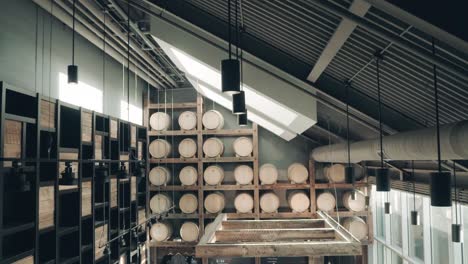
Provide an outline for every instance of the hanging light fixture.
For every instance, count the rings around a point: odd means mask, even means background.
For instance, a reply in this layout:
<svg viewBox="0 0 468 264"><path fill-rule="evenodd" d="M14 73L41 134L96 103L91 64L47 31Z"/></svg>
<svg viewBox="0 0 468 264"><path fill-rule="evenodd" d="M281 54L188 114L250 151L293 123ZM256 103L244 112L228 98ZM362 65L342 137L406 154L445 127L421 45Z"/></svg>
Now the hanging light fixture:
<svg viewBox="0 0 468 264"><path fill-rule="evenodd" d="M72 31L73 29L72 36L72 64L68 66L67 72L68 74L68 83L71 84L78 84L78 67L75 63L75 19L76 0L73 0L73 12Z"/></svg>
<svg viewBox="0 0 468 264"><path fill-rule="evenodd" d="M355 183L354 170L352 165L351 164L350 144L350 140L349 131L350 130L349 123L349 86L351 85L349 81L345 81L345 90L346 110L346 114L347 136L347 153L348 159L347 164L345 168L345 177L346 183L351 184L353 189L351 193L351 200L356 200L357 198L357 194L355 188Z"/></svg>
<svg viewBox="0 0 468 264"><path fill-rule="evenodd" d="M236 19L235 17L236 35L236 58L240 63L240 84L239 93L233 94L232 96L233 108L232 112L237 115L246 113L245 96L245 94L242 88L243 88L243 52L241 46L241 38L242 34L241 32L241 28L239 28L238 17L238 2L237 0L235 1L236 9L235 13ZM240 55L239 52L239 47L240 49Z"/></svg>
<svg viewBox="0 0 468 264"><path fill-rule="evenodd" d="M413 188L413 209L410 214L411 220L411 225L413 225L415 226L420 224L420 221L418 212L416 209L416 195L415 180L415 176L414 161L412 161L412 174L413 182L412 181Z"/></svg>
<svg viewBox="0 0 468 264"><path fill-rule="evenodd" d="M456 169L455 160L453 163L453 172L454 182L455 202L455 224L452 224L452 242L459 243L461 242L461 226L458 221L459 220L458 213L458 206L459 208L458 199L458 194L456 173Z"/></svg>
<svg viewBox="0 0 468 264"><path fill-rule="evenodd" d="M391 215L391 206L390 202L388 202L389 199L388 194L387 192L387 202L384 203L384 210L385 214L389 215L390 213Z"/></svg>
<svg viewBox="0 0 468 264"><path fill-rule="evenodd" d="M439 104L438 96L437 77L437 66L433 63L433 73L434 95L435 107L436 129L437 150L438 162L438 171L431 173L430 191L431 203L432 206L441 207L449 207L452 205L451 196L451 176L450 172L442 171L441 155L440 136ZM435 58L435 42L432 38L432 54Z"/></svg>
<svg viewBox="0 0 468 264"><path fill-rule="evenodd" d="M376 74L377 88L378 104L379 126L379 130L380 152L380 167L376 171L376 179L377 191L386 192L390 191L390 183L389 170L384 167L384 163L383 140L383 134L382 111L381 95L380 78L380 63L382 59L380 52L376 52Z"/></svg>
<svg viewBox="0 0 468 264"><path fill-rule="evenodd" d="M222 60L221 65L222 89L222 93L235 94L240 92L240 69L239 60L232 58L232 52L231 25L231 0L228 0L228 33L228 59Z"/></svg>
<svg viewBox="0 0 468 264"><path fill-rule="evenodd" d="M241 126L247 126L248 122L248 120L247 113L243 113L245 114L241 114L237 116L238 118L238 125Z"/></svg>

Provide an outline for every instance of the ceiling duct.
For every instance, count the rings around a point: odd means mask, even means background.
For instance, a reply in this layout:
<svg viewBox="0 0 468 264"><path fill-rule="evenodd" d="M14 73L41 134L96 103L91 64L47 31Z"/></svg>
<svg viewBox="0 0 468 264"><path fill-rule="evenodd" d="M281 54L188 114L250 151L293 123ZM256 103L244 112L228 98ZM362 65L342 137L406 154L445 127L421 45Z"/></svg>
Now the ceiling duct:
<svg viewBox="0 0 468 264"><path fill-rule="evenodd" d="M383 137L384 160L437 160L436 128L432 127L413 131L404 132L389 136ZM444 125L440 127L441 156L443 160L457 160L468 159L468 150L466 147L468 144L468 120L458 122ZM351 143L350 148L351 154L351 162L355 163L363 161L375 161L380 160L380 156L379 139L368 140ZM348 156L346 143L319 147L314 149L311 154L311 158L319 162L332 162L343 163L347 162Z"/></svg>

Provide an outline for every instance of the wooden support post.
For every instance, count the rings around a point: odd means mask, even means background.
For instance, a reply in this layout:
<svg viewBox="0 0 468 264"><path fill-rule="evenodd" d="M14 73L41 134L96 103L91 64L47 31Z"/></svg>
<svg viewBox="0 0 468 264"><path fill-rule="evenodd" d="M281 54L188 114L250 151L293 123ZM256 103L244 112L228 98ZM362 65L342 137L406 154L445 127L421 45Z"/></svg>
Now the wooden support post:
<svg viewBox="0 0 468 264"><path fill-rule="evenodd" d="M312 214L315 214L317 209L316 204L315 176L315 161L311 160L309 162L309 171L310 191L310 209Z"/></svg>

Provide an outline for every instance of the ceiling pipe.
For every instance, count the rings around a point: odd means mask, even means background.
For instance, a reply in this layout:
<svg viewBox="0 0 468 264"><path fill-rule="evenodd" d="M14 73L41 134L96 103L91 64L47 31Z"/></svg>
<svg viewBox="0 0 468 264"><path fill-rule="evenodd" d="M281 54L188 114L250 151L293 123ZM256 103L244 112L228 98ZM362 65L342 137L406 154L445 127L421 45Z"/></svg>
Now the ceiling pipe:
<svg viewBox="0 0 468 264"><path fill-rule="evenodd" d="M51 13L50 7L51 5L51 0L33 0L33 2L51 14L63 23L70 27L71 27L72 23L72 19L68 12L55 4L58 8L54 8ZM90 24L86 25L86 28L82 23L77 23L75 28L77 33L78 33L97 47L103 50L103 42L101 38L91 30L88 28L93 28ZM155 87L161 87L163 84L158 80L153 78L151 73L132 58L131 62L138 67L141 72L138 73L140 77L151 85ZM119 48L116 44L110 41L105 42L110 46L105 49L106 53L120 63L123 63L124 55L124 51Z"/></svg>
<svg viewBox="0 0 468 264"><path fill-rule="evenodd" d="M383 151L384 159L389 160L437 160L436 128L432 127L397 134L383 137ZM440 127L441 153L443 160L461 160L468 159L468 150L465 145L468 145L468 120L458 122L444 125ZM380 156L379 139L368 140L351 143L350 147L351 151L351 162L355 163L363 161L373 161L380 160ZM311 154L312 159L319 162L332 162L343 163L347 162L347 145L344 143L319 147L314 149Z"/></svg>
<svg viewBox="0 0 468 264"><path fill-rule="evenodd" d="M404 39L399 36L389 32L372 23L366 19L358 16L346 9L335 4L331 3L326 0L312 0L311 3L316 6L320 7L320 8L336 15L350 20L356 23L368 31L390 42L394 43L401 48L424 59L428 62L436 65L466 81L468 81L468 74L467 70L454 65L443 59L442 58L433 56L431 52L416 45Z"/></svg>
<svg viewBox="0 0 468 264"><path fill-rule="evenodd" d="M139 43L131 39L130 43L130 47L141 57L157 72L157 74L161 76L170 86L174 87L178 86L176 82L158 65L155 63L153 58L145 51L141 49ZM94 1L88 0L78 0L78 2L84 6L99 22L99 24L103 24L103 12L96 6ZM125 49L126 47L127 37L117 26L112 23L107 23L106 25L113 34L113 38L118 37L123 43ZM127 20L126 14L123 20ZM142 35L141 31L138 30Z"/></svg>

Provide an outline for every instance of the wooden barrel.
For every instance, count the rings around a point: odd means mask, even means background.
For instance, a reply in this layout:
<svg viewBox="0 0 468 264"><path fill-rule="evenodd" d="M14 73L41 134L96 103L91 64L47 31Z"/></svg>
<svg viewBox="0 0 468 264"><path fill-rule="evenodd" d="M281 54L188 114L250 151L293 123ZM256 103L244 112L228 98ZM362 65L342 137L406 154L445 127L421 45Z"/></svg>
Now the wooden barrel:
<svg viewBox="0 0 468 264"><path fill-rule="evenodd" d="M357 239L362 240L366 238L368 234L368 227L366 223L362 218L355 216L354 217L350 217L343 220L343 227L347 229L350 233L356 237Z"/></svg>
<svg viewBox="0 0 468 264"><path fill-rule="evenodd" d="M204 179L206 184L211 185L217 185L221 184L224 178L224 172L223 168L218 165L211 165L206 168L204 172Z"/></svg>
<svg viewBox="0 0 468 264"><path fill-rule="evenodd" d="M149 180L153 185L160 186L168 184L171 180L171 173L169 169L165 167L161 166L157 166L157 167L152 168L149 173Z"/></svg>
<svg viewBox="0 0 468 264"><path fill-rule="evenodd" d="M150 235L152 239L159 242L168 240L172 235L173 230L170 224L166 222L159 222L157 223L152 225L150 231Z"/></svg>
<svg viewBox="0 0 468 264"><path fill-rule="evenodd" d="M244 192L237 194L234 200L234 206L236 209L238 213L251 213L254 207L254 200L252 195L248 193Z"/></svg>
<svg viewBox="0 0 468 264"><path fill-rule="evenodd" d="M198 241L199 229L198 225L192 222L188 221L183 223L180 229L180 235L183 241L190 242Z"/></svg>
<svg viewBox="0 0 468 264"><path fill-rule="evenodd" d="M185 186L189 186L193 185L197 183L198 173L196 168L192 166L184 166L179 173L179 179L181 183L181 185Z"/></svg>
<svg viewBox="0 0 468 264"><path fill-rule="evenodd" d="M172 203L172 201L170 197L165 194L160 193L153 196L150 201L150 207L153 213L162 213L168 211L170 207L171 209Z"/></svg>
<svg viewBox="0 0 468 264"><path fill-rule="evenodd" d="M280 205L280 201L278 196L273 192L267 192L263 194L262 194L260 198L260 207L263 212L268 213L276 213Z"/></svg>
<svg viewBox="0 0 468 264"><path fill-rule="evenodd" d="M155 112L157 113L153 113L150 117L150 124L151 128L158 131L162 131L167 130L170 126L171 121L171 117L166 113L162 112Z"/></svg>
<svg viewBox="0 0 468 264"><path fill-rule="evenodd" d="M209 130L222 129L224 125L224 119L221 113L215 110L209 110L203 114L202 121L204 127Z"/></svg>
<svg viewBox="0 0 468 264"><path fill-rule="evenodd" d="M180 142L178 147L179 153L182 157L187 158L191 158L195 156L197 152L197 144L195 140L190 138L185 138Z"/></svg>
<svg viewBox="0 0 468 264"><path fill-rule="evenodd" d="M274 184L277 182L278 176L278 171L275 165L268 163L261 165L259 172L259 177L261 184Z"/></svg>
<svg viewBox="0 0 468 264"><path fill-rule="evenodd" d="M204 229L206 233L206 229L207 231L213 224L213 222L209 222L211 223L206 224Z"/></svg>
<svg viewBox="0 0 468 264"><path fill-rule="evenodd" d="M233 148L236 155L242 157L247 157L252 155L253 147L253 143L251 138L245 137L238 137L233 143Z"/></svg>
<svg viewBox="0 0 468 264"><path fill-rule="evenodd" d="M292 183L296 183L300 184L301 183L305 183L309 177L307 168L302 164L298 163L292 163L288 168L288 178Z"/></svg>
<svg viewBox="0 0 468 264"><path fill-rule="evenodd" d="M338 183L342 183L345 182L346 178L345 172L346 164L332 164L334 165L324 167L323 169L323 173L326 179L330 182ZM353 169L355 178L357 180L361 179L364 175L364 171L363 167L357 164L352 164Z"/></svg>
<svg viewBox="0 0 468 264"><path fill-rule="evenodd" d="M221 156L223 154L224 150L224 145L222 141L218 138L214 137L210 138L208 138L203 144L203 151L206 157L210 158L217 157Z"/></svg>
<svg viewBox="0 0 468 264"><path fill-rule="evenodd" d="M336 200L334 196L331 192L323 192L317 196L316 203L317 203L317 207L319 210L328 212L329 211L334 211L336 204Z"/></svg>
<svg viewBox="0 0 468 264"><path fill-rule="evenodd" d="M152 157L159 159L161 158L165 158L170 154L171 150L171 144L167 141L163 139L156 139L151 142L149 146L149 151Z"/></svg>
<svg viewBox="0 0 468 264"><path fill-rule="evenodd" d="M351 194L352 194L350 190L349 192L345 192L342 197L343 204L348 210L358 212L363 211L366 209L365 200L365 195L359 192L356 193L356 200L352 200Z"/></svg>
<svg viewBox="0 0 468 264"><path fill-rule="evenodd" d="M238 165L240 166L236 166L234 170L234 177L238 185L247 185L252 183L253 179L253 170L250 166L244 165Z"/></svg>
<svg viewBox="0 0 468 264"><path fill-rule="evenodd" d="M186 193L180 198L179 203L179 207L182 212L188 214L195 213L198 208L198 199L195 195L190 193Z"/></svg>
<svg viewBox="0 0 468 264"><path fill-rule="evenodd" d="M292 191L288 196L288 204L290 208L291 208L293 212L304 212L308 211L310 205L310 201L309 197L306 192L302 191Z"/></svg>
<svg viewBox="0 0 468 264"><path fill-rule="evenodd" d="M210 194L206 196L204 203L205 210L209 213L217 213L222 212L225 206L225 198L223 194L219 192L215 192Z"/></svg>
<svg viewBox="0 0 468 264"><path fill-rule="evenodd" d="M191 111L183 111L179 116L178 121L179 125L182 130L193 130L196 128L197 122L197 117L195 112Z"/></svg>

